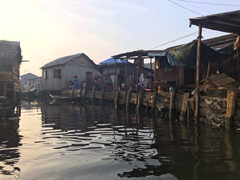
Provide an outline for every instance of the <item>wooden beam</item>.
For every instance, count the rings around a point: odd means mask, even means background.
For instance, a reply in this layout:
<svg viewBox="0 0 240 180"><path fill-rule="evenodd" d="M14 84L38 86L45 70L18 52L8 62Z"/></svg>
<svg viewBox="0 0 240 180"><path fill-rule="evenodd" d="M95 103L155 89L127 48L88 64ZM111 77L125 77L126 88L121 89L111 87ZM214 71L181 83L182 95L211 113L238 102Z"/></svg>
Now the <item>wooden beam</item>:
<svg viewBox="0 0 240 180"><path fill-rule="evenodd" d="M195 116L196 120L198 119L199 105L199 80L200 82L199 73L200 75L199 70L200 63L201 53L201 46L202 30L202 26L200 23L199 26L198 37L197 50L196 65L196 83L195 96L196 94L195 99L196 97L195 102Z"/></svg>

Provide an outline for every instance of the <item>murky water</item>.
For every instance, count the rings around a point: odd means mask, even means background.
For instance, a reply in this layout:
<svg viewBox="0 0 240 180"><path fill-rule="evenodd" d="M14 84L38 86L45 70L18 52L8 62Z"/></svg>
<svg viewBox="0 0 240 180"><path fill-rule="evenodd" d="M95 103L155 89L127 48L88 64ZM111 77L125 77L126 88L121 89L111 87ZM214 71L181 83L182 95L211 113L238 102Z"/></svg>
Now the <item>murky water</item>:
<svg viewBox="0 0 240 180"><path fill-rule="evenodd" d="M240 179L240 135L237 131L231 132L227 132L223 129L199 124L189 123L189 124L160 119L155 119L145 116L138 117L134 114L126 115L122 110L116 114L112 106L91 106L93 105L79 106L68 104L36 105L27 103L23 103L21 119L19 120L12 118L6 119L3 111L0 111L0 179L19 179L26 180L30 179L59 180L75 179L88 180L141 179L180 180L198 180L202 179L207 180L234 180Z"/></svg>

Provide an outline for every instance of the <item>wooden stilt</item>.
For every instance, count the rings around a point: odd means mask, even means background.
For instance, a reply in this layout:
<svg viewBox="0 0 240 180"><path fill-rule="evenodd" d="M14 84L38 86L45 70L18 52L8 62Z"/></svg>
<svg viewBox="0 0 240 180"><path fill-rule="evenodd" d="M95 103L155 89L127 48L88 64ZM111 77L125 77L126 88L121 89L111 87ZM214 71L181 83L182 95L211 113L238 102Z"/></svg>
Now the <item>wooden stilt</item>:
<svg viewBox="0 0 240 180"><path fill-rule="evenodd" d="M117 67L116 63L116 59L113 60L115 60L114 73L114 92L117 88L117 70L116 67L117 69L116 65Z"/></svg>
<svg viewBox="0 0 240 180"><path fill-rule="evenodd" d="M209 77L210 69L211 62L209 60L208 64L206 77L207 79Z"/></svg>
<svg viewBox="0 0 240 180"><path fill-rule="evenodd" d="M227 100L226 115L226 128L230 128L233 124L233 120L235 111L236 95L236 91L232 90L228 90L227 95Z"/></svg>
<svg viewBox="0 0 240 180"><path fill-rule="evenodd" d="M115 109L119 108L118 107L118 102L120 90L120 88L116 91L115 98Z"/></svg>
<svg viewBox="0 0 240 180"><path fill-rule="evenodd" d="M92 94L92 104L94 101L95 91L95 87L93 85Z"/></svg>
<svg viewBox="0 0 240 180"><path fill-rule="evenodd" d="M196 67L196 87L195 92L196 90L195 96L196 94L195 99L195 118L197 122L199 110L199 83L200 79L199 75L200 77L199 69L200 63L201 47L202 30L202 26L200 23L199 26L198 37L197 52Z"/></svg>
<svg viewBox="0 0 240 180"><path fill-rule="evenodd" d="M102 87L101 98L101 102L103 103L104 98L105 86Z"/></svg>
<svg viewBox="0 0 240 180"><path fill-rule="evenodd" d="M186 114L187 108L187 101L189 97L189 93L185 93L184 96L181 110L180 117L179 116L180 121L184 120Z"/></svg>
<svg viewBox="0 0 240 180"><path fill-rule="evenodd" d="M126 102L126 110L128 113L129 109L130 98L131 92L131 88L129 88L127 93Z"/></svg>
<svg viewBox="0 0 240 180"><path fill-rule="evenodd" d="M171 92L170 93L170 98L169 113L169 119L172 119L174 109L175 105L175 92L173 91Z"/></svg>
<svg viewBox="0 0 240 180"><path fill-rule="evenodd" d="M153 95L152 108L151 106L152 110L152 114L155 110L156 104L156 100L157 90L155 88Z"/></svg>
<svg viewBox="0 0 240 180"><path fill-rule="evenodd" d="M142 103L143 94L143 91L139 91L138 95L137 96L137 114L141 113L140 112L140 108Z"/></svg>

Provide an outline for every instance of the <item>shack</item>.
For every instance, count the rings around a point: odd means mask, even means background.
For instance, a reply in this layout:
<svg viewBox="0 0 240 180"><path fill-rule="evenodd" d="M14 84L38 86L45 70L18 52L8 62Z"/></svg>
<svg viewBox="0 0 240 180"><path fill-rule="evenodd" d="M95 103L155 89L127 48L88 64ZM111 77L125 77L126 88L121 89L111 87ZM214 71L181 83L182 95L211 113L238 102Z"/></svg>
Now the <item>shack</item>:
<svg viewBox="0 0 240 180"><path fill-rule="evenodd" d="M123 83L125 86L125 82L128 85L134 85L135 76L134 72L135 74L134 68L135 70L135 64L131 63L131 62L124 59L116 59L116 82L117 87L121 87ZM99 66L98 64L99 69L103 76L103 80L112 84L112 85L116 83L114 81L115 71L115 60L112 58L111 58L104 61L100 62ZM144 84L145 88L146 87L150 80L148 80L148 76L150 78L153 71L154 70L152 70L148 68L142 67L140 71L140 74L142 74L143 78L139 80L141 85ZM127 72L126 74L126 67L128 67Z"/></svg>
<svg viewBox="0 0 240 180"><path fill-rule="evenodd" d="M236 72L236 79L239 83L240 81L240 70L239 72L240 66L240 11L238 10L239 11L235 11L217 14L190 19L190 26L195 25L199 27L198 36L197 56L196 63L196 90L195 117L198 117L199 111L199 88L200 80L199 76L200 72L200 65L202 61L201 52L202 27L210 29L229 33L233 33L237 35L239 35L238 36L234 45L234 49L231 49L236 51L235 61L235 63L232 63L232 67L228 68L232 73ZM239 108L236 104L236 95L237 93L235 88L235 91L228 91L226 117L232 119L235 115L235 119L237 117L235 114L235 109L239 109ZM227 124L231 124L234 122L230 121L231 122Z"/></svg>
<svg viewBox="0 0 240 180"><path fill-rule="evenodd" d="M8 103L13 107L19 105L20 101L20 83L19 74L20 65L22 61L22 57L21 53L20 42L12 41L0 41L0 93L1 99L7 99Z"/></svg>
<svg viewBox="0 0 240 180"><path fill-rule="evenodd" d="M78 54L72 55L59 58L51 62L46 64L42 67L41 66L42 72L42 90L45 91L56 91L58 92L65 89L68 89L68 86L71 79L72 81L75 75L78 79L78 83L79 87L80 85L84 80L86 82L86 86L88 89L92 89L93 84L95 75L99 75L100 73L97 68L96 64L86 55L84 53L80 53Z"/></svg>
<svg viewBox="0 0 240 180"><path fill-rule="evenodd" d="M161 51L155 52L151 52L147 55L155 57L155 86L163 90L168 91L169 87L173 86L180 90L186 90L191 89L192 91L195 87L196 67L197 41L195 40L191 42L183 45L171 47ZM232 46L236 39L236 35L232 34L223 36L209 39L208 39L201 42L202 62L200 68L200 80L207 78L210 74L216 74L216 72L225 72L223 68L220 67L221 63L230 56L229 55L226 50L229 46Z"/></svg>
<svg viewBox="0 0 240 180"><path fill-rule="evenodd" d="M42 78L36 75L31 73L26 73L28 74L25 74L20 77L21 87L21 92L28 92L34 89L39 90L40 92L41 88L41 80Z"/></svg>

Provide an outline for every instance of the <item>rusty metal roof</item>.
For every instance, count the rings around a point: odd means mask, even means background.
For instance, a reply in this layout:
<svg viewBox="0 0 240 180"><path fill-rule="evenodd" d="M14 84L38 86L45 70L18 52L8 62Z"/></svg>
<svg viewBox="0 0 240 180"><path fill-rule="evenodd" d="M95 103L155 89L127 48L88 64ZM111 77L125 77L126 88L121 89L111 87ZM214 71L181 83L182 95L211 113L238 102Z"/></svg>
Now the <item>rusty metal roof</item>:
<svg viewBox="0 0 240 180"><path fill-rule="evenodd" d="M199 26L201 23L202 27L214 30L218 30L219 31L233 33L240 35L240 10L237 11L235 11L217 14L206 16L199 17L197 18L193 18L189 19L190 21L190 26L193 24Z"/></svg>

